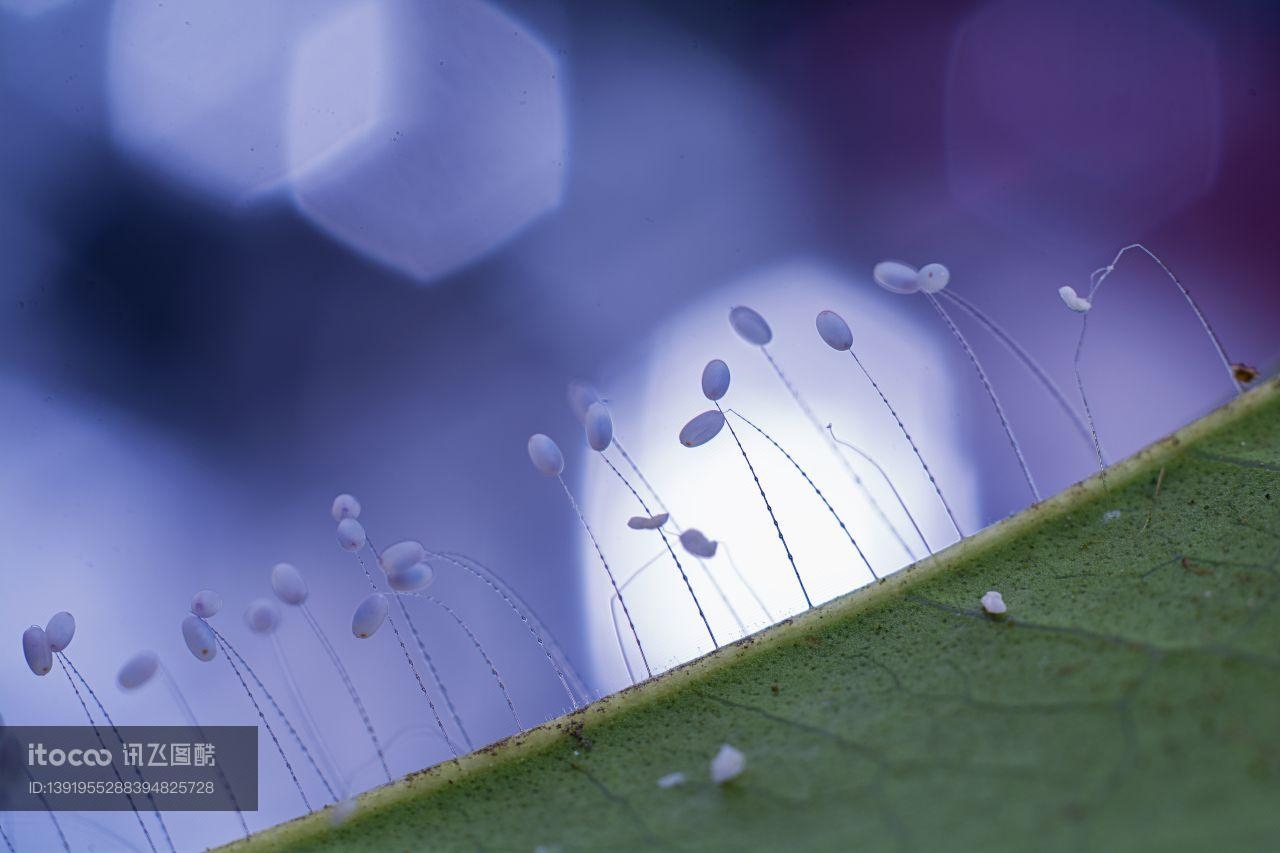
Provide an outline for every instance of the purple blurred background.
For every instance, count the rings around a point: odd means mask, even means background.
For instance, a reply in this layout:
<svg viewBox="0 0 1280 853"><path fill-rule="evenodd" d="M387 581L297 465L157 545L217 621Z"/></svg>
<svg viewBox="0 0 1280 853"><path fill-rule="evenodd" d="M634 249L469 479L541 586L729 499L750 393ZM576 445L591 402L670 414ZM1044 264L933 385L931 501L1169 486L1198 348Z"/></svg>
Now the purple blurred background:
<svg viewBox="0 0 1280 853"><path fill-rule="evenodd" d="M59 673L35 680L18 654L21 629L68 608L81 625L70 653L123 723L180 722L160 684L126 695L111 684L123 659L143 647L157 650L207 723L252 723L252 712L224 663L198 664L182 646L177 627L195 589L216 587L228 601L217 621L283 699L288 695L269 643L243 629L239 615L280 559L297 563L312 584L311 606L349 663L400 774L447 757L389 635L357 643L347 626L367 583L335 542L328 504L339 491L356 493L377 544L408 538L469 554L497 570L541 613L596 694L625 684L601 571L558 487L529 467L526 437L546 431L567 450L567 475L623 576L661 550L622 525L638 508L586 448L564 394L569 379L592 379L613 405L618 431L678 515L728 543L776 617L799 606L749 480L726 437L694 452L677 446L677 429L703 406L696 381L706 358L724 357L736 374L728 402L776 434L848 515L883 574L907 562L758 355L728 331L727 308L746 300L775 324L774 352L819 413L884 463L938 546L950 531L903 441L849 363L821 346L812 315L833 306L852 321L860 353L904 414L970 531L1026 506L1030 496L980 384L925 301L876 289L869 271L882 258L948 264L952 291L979 304L1021 340L1067 390L1079 321L1056 296L1139 241L1164 259L1195 294L1234 358L1273 373L1280 359L1277 225L1280 11L1268 2L1120 0L892 3L591 3L376 0L170 1L0 0L0 491L0 637L0 712L8 722L78 724L80 711ZM1118 266L1091 317L1084 373L1104 443L1117 459L1224 401L1232 390L1195 319L1153 263L1133 255ZM1090 474L1093 457L1043 391L977 325L960 320L996 385L1046 495ZM565 696L522 626L482 587L442 566L434 589L484 638L528 723L565 710ZM279 636L343 775L359 790L380 781L357 718L297 614L287 613ZM759 441L747 443L823 599L866 582L802 482ZM466 637L424 610L425 635L477 743L512 731L501 697ZM709 647L672 567L654 564L664 578L636 590L637 618L665 667ZM113 850L143 843L131 816L67 818L72 839ZM300 813L264 740L259 828ZM234 817L169 816L180 849L198 849L236 837ZM1 816L21 850L53 843L44 815ZM740 589L729 596L751 629L766 621ZM740 630L722 606L713 614L728 640Z"/></svg>

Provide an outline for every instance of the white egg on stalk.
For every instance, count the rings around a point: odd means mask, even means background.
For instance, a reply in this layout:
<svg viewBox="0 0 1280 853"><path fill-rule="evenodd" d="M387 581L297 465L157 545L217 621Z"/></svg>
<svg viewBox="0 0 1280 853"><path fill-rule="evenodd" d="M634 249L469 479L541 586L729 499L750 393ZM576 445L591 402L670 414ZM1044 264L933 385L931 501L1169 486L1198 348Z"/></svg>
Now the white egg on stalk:
<svg viewBox="0 0 1280 853"><path fill-rule="evenodd" d="M564 456L555 441L545 434L534 434L528 441L527 450L531 461L536 470L548 477L557 477L564 471Z"/></svg>
<svg viewBox="0 0 1280 853"><path fill-rule="evenodd" d="M709 539L700 531L692 527L683 531L679 536L681 544L687 552L696 557L708 559L715 557L718 546L717 542Z"/></svg>
<svg viewBox="0 0 1280 853"><path fill-rule="evenodd" d="M217 654L217 641L212 628L202 619L194 615L188 615L182 620L181 629L184 641L188 649L196 659L206 662L213 660Z"/></svg>
<svg viewBox="0 0 1280 853"><path fill-rule="evenodd" d="M359 517L362 508L360 502L352 495L344 493L335 497L331 507L331 515L336 523L348 518L355 519Z"/></svg>
<svg viewBox="0 0 1280 853"><path fill-rule="evenodd" d="M846 321L836 312L829 310L823 310L816 316L815 325L821 339L831 348L838 351L849 351L853 345L852 331Z"/></svg>
<svg viewBox="0 0 1280 853"><path fill-rule="evenodd" d="M713 359L707 363L703 370L701 380L702 390L705 397L713 402L722 399L728 391L731 380L731 373L726 363L719 359Z"/></svg>
<svg viewBox="0 0 1280 853"><path fill-rule="evenodd" d="M426 549L420 542L413 540L406 540L392 544L385 548L379 556L379 564L385 573L390 574L402 571L424 561L426 557Z"/></svg>
<svg viewBox="0 0 1280 853"><path fill-rule="evenodd" d="M384 594L374 593L365 598L357 607L352 617L352 633L356 638L365 639L377 632L387 618L389 606Z"/></svg>
<svg viewBox="0 0 1280 853"><path fill-rule="evenodd" d="M658 529L664 526L669 519L669 513L660 513L650 517L642 516L635 516L630 518L627 523L629 528L636 530L651 530Z"/></svg>
<svg viewBox="0 0 1280 853"><path fill-rule="evenodd" d="M22 647L25 660L32 673L38 676L43 676L49 673L53 665L53 652L45 629L38 626L31 626L22 634Z"/></svg>
<svg viewBox="0 0 1280 853"><path fill-rule="evenodd" d="M75 634L76 624L74 617L68 612L62 611L55 614L48 622L45 631L52 652L56 653L61 652L69 646Z"/></svg>
<svg viewBox="0 0 1280 853"><path fill-rule="evenodd" d="M279 600L291 606L302 605L310 593L306 582L299 570L291 564L282 562L275 565L272 570L270 580L273 591Z"/></svg>
<svg viewBox="0 0 1280 853"><path fill-rule="evenodd" d="M215 591L206 589L197 592L193 597L190 609L195 615L206 619L215 616L221 609L223 605L223 597Z"/></svg>
<svg viewBox="0 0 1280 853"><path fill-rule="evenodd" d="M127 660L118 672L117 683L122 689L129 690L137 689L151 680L159 669L160 662L158 656L153 651L142 651Z"/></svg>
<svg viewBox="0 0 1280 853"><path fill-rule="evenodd" d="M689 421L681 430L679 436L680 443L686 447L698 447L713 439L723 428L725 424L724 414L719 409L712 409L699 414Z"/></svg>
<svg viewBox="0 0 1280 853"><path fill-rule="evenodd" d="M896 261L883 261L875 265L872 275L877 284L888 291L899 294L911 294L917 292L920 288L918 277L919 271L912 266Z"/></svg>
<svg viewBox="0 0 1280 853"><path fill-rule="evenodd" d="M730 324L734 331L745 341L756 346L764 346L772 341L772 330L766 320L757 312L745 306L738 306L731 309L729 319Z"/></svg>
<svg viewBox="0 0 1280 853"><path fill-rule="evenodd" d="M434 579L434 570L429 564L422 562L389 574L387 579L389 587L398 592L413 592L429 586Z"/></svg>
<svg viewBox="0 0 1280 853"><path fill-rule="evenodd" d="M930 263L921 268L918 275L918 281L920 290L928 294L934 294L944 289L949 282L950 274L947 267L938 263Z"/></svg>
<svg viewBox="0 0 1280 853"><path fill-rule="evenodd" d="M366 533L361 523L354 518L348 517L338 523L336 532L337 540L343 549L353 552L358 551L365 543L367 538Z"/></svg>
<svg viewBox="0 0 1280 853"><path fill-rule="evenodd" d="M281 616L279 607L272 601L266 598L259 598L250 602L245 611L244 616L245 622L251 631L258 634L269 634L275 631L280 622Z"/></svg>
<svg viewBox="0 0 1280 853"><path fill-rule="evenodd" d="M602 402L595 402L590 405L585 416L584 426L587 440L590 447L595 451L602 452L610 446L613 438L613 422L607 406Z"/></svg>
<svg viewBox="0 0 1280 853"><path fill-rule="evenodd" d="M596 386L583 380L574 380L569 383L567 390L567 396L570 408L580 424L585 424L586 412L593 403L604 401Z"/></svg>

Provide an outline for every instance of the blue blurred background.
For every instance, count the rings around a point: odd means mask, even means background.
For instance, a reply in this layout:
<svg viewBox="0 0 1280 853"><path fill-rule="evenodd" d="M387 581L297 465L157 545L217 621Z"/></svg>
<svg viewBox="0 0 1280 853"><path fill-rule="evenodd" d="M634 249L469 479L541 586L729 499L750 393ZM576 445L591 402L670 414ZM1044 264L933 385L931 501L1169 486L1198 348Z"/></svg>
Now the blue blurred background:
<svg viewBox="0 0 1280 853"><path fill-rule="evenodd" d="M969 531L1024 507L1031 497L972 369L924 300L876 289L869 271L882 258L948 264L952 291L986 308L1068 389L1079 321L1057 298L1135 240L1157 252L1195 293L1234 357L1273 373L1280 355L1275 199L1280 195L1279 12L1274 4L1236 0L962 0L922 3L613 3L453 0L116 0L0 0L0 637L0 712L8 722L78 724L81 712L60 674L34 679L18 653L21 629L68 608L81 625L71 653L121 723L181 722L159 683L129 695L113 687L116 669L135 650L156 649L206 723L251 723L254 715L225 664L194 661L177 631L195 589L220 589L228 605L216 621L284 701L289 697L271 644L245 630L239 616L280 559L297 563L312 584L311 606L351 667L399 774L448 756L388 632L357 642L347 626L367 583L335 541L328 505L338 491L357 494L376 543L412 538L474 556L496 570L536 608L597 695L627 684L603 574L558 486L532 471L524 446L529 433L548 432L566 449L567 478L623 578L664 552L655 536L626 529L633 498L587 450L564 391L570 379L592 380L612 405L619 434L678 518L728 546L708 566L726 594L693 577L723 640L803 606L740 457L726 436L692 452L675 442L680 425L703 407L697 380L707 358L724 357L736 376L727 402L776 435L844 513L881 575L910 560L753 348L731 335L726 312L741 301L760 309L776 329L772 351L820 417L883 463L935 548L955 538L912 454L851 362L822 346L812 316L833 307L852 321L859 353L897 404ZM1153 263L1131 256L1118 267L1092 316L1083 370L1104 442L1117 459L1224 401L1232 389L1194 317ZM1046 495L1090 474L1093 456L1039 385L963 314L959 320L989 370ZM482 586L441 564L434 592L467 619L499 666L527 723L565 711L566 697L522 625ZM748 430L743 435L817 598L826 599L871 579L790 465ZM298 614L286 612L279 639L341 773L357 791L380 781L356 714ZM673 567L655 561L627 597L656 670L705 651L710 643ZM420 617L444 679L477 743L508 735L513 725L488 670L456 627L426 609ZM73 845L143 847L129 815L68 816ZM279 761L263 741L261 828L301 813ZM236 837L234 817L169 816L177 846L195 850ZM19 849L46 849L54 840L44 815L2 816ZM897 528L908 529L881 480L856 462ZM730 571L729 556L765 606Z"/></svg>

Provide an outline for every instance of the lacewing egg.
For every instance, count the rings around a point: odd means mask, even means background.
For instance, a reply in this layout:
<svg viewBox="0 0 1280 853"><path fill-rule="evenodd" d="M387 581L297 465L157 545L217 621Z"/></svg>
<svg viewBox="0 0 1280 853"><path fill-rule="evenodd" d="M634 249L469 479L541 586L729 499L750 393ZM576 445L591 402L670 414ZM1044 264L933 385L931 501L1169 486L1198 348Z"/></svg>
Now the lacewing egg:
<svg viewBox="0 0 1280 853"><path fill-rule="evenodd" d="M718 358L708 362L703 371L701 379L703 393L706 398L712 401L717 401L724 397L730 385L731 377L730 371L726 363Z"/></svg>
<svg viewBox="0 0 1280 853"><path fill-rule="evenodd" d="M627 523L630 528L636 530L649 530L658 529L665 525L669 518L669 513L660 513L651 517L639 516L635 516L630 518Z"/></svg>
<svg viewBox="0 0 1280 853"><path fill-rule="evenodd" d="M603 399L597 389L591 384L582 380L574 380L569 383L567 393L569 405L578 421L584 425L587 411L593 403L599 402Z"/></svg>
<svg viewBox="0 0 1280 853"><path fill-rule="evenodd" d="M345 823L355 814L358 809L357 801L353 798L346 798L334 804L330 814L330 824L335 827L341 826Z"/></svg>
<svg viewBox="0 0 1280 853"><path fill-rule="evenodd" d="M300 605L305 602L309 594L309 590L304 578L296 567L288 563L279 563L274 566L271 573L271 584L273 592L283 602L290 605Z"/></svg>
<svg viewBox="0 0 1280 853"><path fill-rule="evenodd" d="M346 518L338 523L336 534L339 544L343 549L354 552L359 550L366 542L366 534L364 528L355 518Z"/></svg>
<svg viewBox="0 0 1280 853"><path fill-rule="evenodd" d="M689 528L680 534L680 541L685 550L696 557L708 559L714 557L719 544L713 540L709 540L700 530Z"/></svg>
<svg viewBox="0 0 1280 853"><path fill-rule="evenodd" d="M43 676L49 673L53 664L53 652L45 630L38 626L31 626L22 634L22 646L25 659L28 666L33 673L38 676Z"/></svg>
<svg viewBox="0 0 1280 853"><path fill-rule="evenodd" d="M347 493L343 493L334 498L331 509L331 514L335 522L340 522L347 518L357 519L361 512L361 505L355 497Z"/></svg>
<svg viewBox="0 0 1280 853"><path fill-rule="evenodd" d="M538 471L548 477L554 477L560 475L564 469L564 458L560 449L554 440L544 434L535 434L528 440L528 452L531 462Z"/></svg>
<svg viewBox="0 0 1280 853"><path fill-rule="evenodd" d="M56 653L62 651L69 646L75 634L76 624L74 617L68 612L62 611L55 614L49 621L45 630L48 641L52 652Z"/></svg>
<svg viewBox="0 0 1280 853"><path fill-rule="evenodd" d="M1089 311L1092 306L1089 300L1079 296L1071 285L1063 285L1058 291L1060 297L1067 308L1076 313L1085 313Z"/></svg>
<svg viewBox="0 0 1280 853"><path fill-rule="evenodd" d="M244 616L245 622L251 631L260 634L270 634L278 627L281 618L278 606L268 598L259 598L250 602L245 611Z"/></svg>
<svg viewBox="0 0 1280 853"><path fill-rule="evenodd" d="M681 429L679 439L682 445L692 448L700 446L711 440L721 431L725 424L725 418L722 412L716 408L704 412L696 416Z"/></svg>
<svg viewBox="0 0 1280 853"><path fill-rule="evenodd" d="M117 676L117 683L123 689L130 690L138 688L146 684L157 673L159 666L159 657L152 651L142 651L130 658L121 668Z"/></svg>
<svg viewBox="0 0 1280 853"><path fill-rule="evenodd" d="M198 591L193 598L190 609L192 613L202 618L210 618L216 615L221 609L223 605L223 600L221 595L214 591L205 589Z"/></svg>
<svg viewBox="0 0 1280 853"><path fill-rule="evenodd" d="M217 653L217 645L213 630L204 620L190 613L183 619L181 628L184 641L190 651L198 660L207 662L213 660Z"/></svg>
<svg viewBox="0 0 1280 853"><path fill-rule="evenodd" d="M420 542L413 540L405 540L391 545L384 549L379 557L379 563L385 573L390 574L405 570L425 560L426 556L425 548Z"/></svg>
<svg viewBox="0 0 1280 853"><path fill-rule="evenodd" d="M918 277L919 273L914 267L897 261L882 261L873 268L873 279L883 288L891 292L899 294L909 294L917 292L920 288Z"/></svg>
<svg viewBox="0 0 1280 853"><path fill-rule="evenodd" d="M720 785L735 779L746 769L746 757L742 752L728 744L722 744L717 754L710 762L710 775L713 783Z"/></svg>
<svg viewBox="0 0 1280 853"><path fill-rule="evenodd" d="M948 268L938 262L925 265L919 272L918 277L920 290L929 294L937 293L946 287L949 282L950 274Z"/></svg>
<svg viewBox="0 0 1280 853"><path fill-rule="evenodd" d="M613 422L607 406L602 402L595 402L587 409L584 425L588 444L594 451L603 451L607 449L613 440Z"/></svg>
<svg viewBox="0 0 1280 853"><path fill-rule="evenodd" d="M992 590L985 593L980 600L984 611L989 615L994 616L1003 616L1007 611L1007 607L1001 594L997 591Z"/></svg>
<svg viewBox="0 0 1280 853"><path fill-rule="evenodd" d="M772 331L770 326L760 314L752 309L744 306L738 306L731 309L729 318L730 324L735 332L745 341L756 346L765 346L772 340Z"/></svg>
<svg viewBox="0 0 1280 853"><path fill-rule="evenodd" d="M357 607L352 618L352 633L356 638L365 639L371 636L379 630L388 615L388 603L384 595L379 593L374 593L367 596Z"/></svg>
<svg viewBox="0 0 1280 853"><path fill-rule="evenodd" d="M428 586L434 579L434 570L428 563L420 563L388 574L388 585L394 590L401 592L412 592Z"/></svg>
<svg viewBox="0 0 1280 853"><path fill-rule="evenodd" d="M817 316L815 322L816 328L822 340L831 348L838 351L847 351L852 348L853 340L851 329L841 316L833 311L823 310Z"/></svg>

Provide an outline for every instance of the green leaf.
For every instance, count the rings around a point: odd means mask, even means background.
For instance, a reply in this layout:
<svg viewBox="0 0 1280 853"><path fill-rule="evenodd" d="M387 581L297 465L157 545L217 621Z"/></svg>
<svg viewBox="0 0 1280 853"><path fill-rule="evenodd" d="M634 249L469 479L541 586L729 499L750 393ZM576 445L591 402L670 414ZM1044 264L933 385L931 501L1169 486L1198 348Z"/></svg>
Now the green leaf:
<svg viewBox="0 0 1280 853"><path fill-rule="evenodd" d="M535 849L592 850L655 847L719 850L761 849L1134 850L1276 849L1280 844L1280 422L1280 384L1270 382L1127 461L898 574L546 726L364 795L353 818L335 829L325 813L301 818L230 846L235 850ZM709 782L708 762L723 742L747 756L746 773L720 788ZM1002 622L983 615L978 600L989 589L1001 591L1010 610ZM688 783L662 790L657 779L680 770Z"/></svg>

